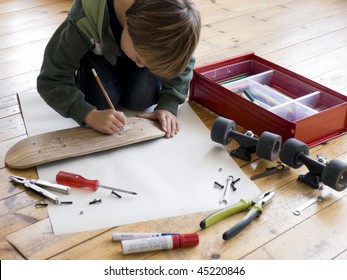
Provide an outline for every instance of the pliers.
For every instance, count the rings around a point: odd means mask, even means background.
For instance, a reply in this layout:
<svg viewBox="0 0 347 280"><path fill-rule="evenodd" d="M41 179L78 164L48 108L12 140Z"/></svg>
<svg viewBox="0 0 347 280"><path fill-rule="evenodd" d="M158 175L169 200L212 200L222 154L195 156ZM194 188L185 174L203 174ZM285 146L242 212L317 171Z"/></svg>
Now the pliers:
<svg viewBox="0 0 347 280"><path fill-rule="evenodd" d="M27 179L23 177L12 175L8 178L14 182L22 185L29 189L30 189L41 195L55 204L61 204L60 198L56 195L46 190L47 189L65 194L70 194L71 190L71 188L70 187L58 184L54 184L49 182L38 179L37 180L33 179Z"/></svg>
<svg viewBox="0 0 347 280"><path fill-rule="evenodd" d="M274 195L274 191L267 191L263 193L254 201L250 200L246 200L242 199L237 203L228 207L218 211L210 215L200 222L201 229L205 229L218 222L232 215L249 209L247 215L236 224L224 233L222 237L224 240L228 240L236 235L240 232L247 226L257 217L261 215L263 211L263 207L270 202Z"/></svg>

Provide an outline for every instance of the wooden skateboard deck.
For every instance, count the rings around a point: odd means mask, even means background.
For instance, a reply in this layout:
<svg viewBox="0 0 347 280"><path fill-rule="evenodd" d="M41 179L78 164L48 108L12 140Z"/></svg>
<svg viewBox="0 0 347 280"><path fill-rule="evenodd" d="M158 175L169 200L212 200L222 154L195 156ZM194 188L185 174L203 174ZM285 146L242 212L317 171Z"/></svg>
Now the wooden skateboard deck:
<svg viewBox="0 0 347 280"><path fill-rule="evenodd" d="M112 135L108 135L100 133L88 127L79 127L50 132L29 137L18 142L9 149L5 157L5 163L7 167L14 169L23 169L59 160L76 157L116 148L132 144L162 137L166 134L160 128L159 124L150 120L142 118L130 117L122 130Z"/></svg>

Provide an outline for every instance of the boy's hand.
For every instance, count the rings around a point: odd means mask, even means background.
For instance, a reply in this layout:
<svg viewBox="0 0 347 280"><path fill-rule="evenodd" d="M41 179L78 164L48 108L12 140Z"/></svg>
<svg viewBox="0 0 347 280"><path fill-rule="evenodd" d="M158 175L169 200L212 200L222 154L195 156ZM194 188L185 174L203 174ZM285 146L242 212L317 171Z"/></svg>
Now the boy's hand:
<svg viewBox="0 0 347 280"><path fill-rule="evenodd" d="M112 134L118 131L123 128L123 126L126 122L126 118L123 112L116 111L112 109L105 110L99 111L95 109L93 109L86 117L84 121L87 125L96 130L102 133L108 134Z"/></svg>
<svg viewBox="0 0 347 280"><path fill-rule="evenodd" d="M179 132L180 128L179 122L178 121L175 115L168 111L159 109L152 112L153 113L138 114L137 117L150 119L153 120L157 120L160 122L162 130L166 133L166 137L169 138L173 137Z"/></svg>

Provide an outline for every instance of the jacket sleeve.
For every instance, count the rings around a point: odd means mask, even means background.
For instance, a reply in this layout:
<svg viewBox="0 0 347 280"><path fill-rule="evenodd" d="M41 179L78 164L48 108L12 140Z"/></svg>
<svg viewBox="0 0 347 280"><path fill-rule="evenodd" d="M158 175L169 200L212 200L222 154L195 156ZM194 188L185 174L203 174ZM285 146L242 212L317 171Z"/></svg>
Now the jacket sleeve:
<svg viewBox="0 0 347 280"><path fill-rule="evenodd" d="M178 105L184 103L188 95L189 85L193 75L193 68L195 64L195 57L192 57L189 62L186 68L182 74L175 78L170 80L162 80L162 87L160 95L159 101L155 109L163 109L169 111L177 116Z"/></svg>
<svg viewBox="0 0 347 280"><path fill-rule="evenodd" d="M82 124L85 117L94 107L84 100L84 95L75 85L75 78L74 73L79 67L79 61L88 51L93 45L84 35L79 32L75 24L68 17L59 27L50 40L45 50L43 62L40 73L37 79L37 90L46 103L63 116L74 119L77 123Z"/></svg>

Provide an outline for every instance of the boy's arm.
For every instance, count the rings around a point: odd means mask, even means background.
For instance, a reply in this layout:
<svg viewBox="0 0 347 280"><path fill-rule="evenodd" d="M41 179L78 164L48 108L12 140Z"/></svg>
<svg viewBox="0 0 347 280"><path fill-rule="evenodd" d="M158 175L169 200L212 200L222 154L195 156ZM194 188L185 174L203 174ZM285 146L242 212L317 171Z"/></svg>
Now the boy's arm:
<svg viewBox="0 0 347 280"><path fill-rule="evenodd" d="M76 87L74 74L79 65L79 61L87 52L92 47L92 43L78 31L76 26L67 18L57 30L50 40L45 50L43 64L39 75L37 79L37 88L40 95L46 102L50 106L63 116L74 119L77 123L82 124L85 117L94 107L84 100L84 94Z"/></svg>
<svg viewBox="0 0 347 280"><path fill-rule="evenodd" d="M176 117L177 115L178 105L184 103L186 99L188 92L190 82L192 78L193 68L195 64L195 59L196 58L192 57L189 62L184 72L179 76L171 80L162 80L162 88L160 98L155 110L151 113L139 114L138 117L141 117L159 121L163 130L165 131L168 138L173 137L178 133L180 129L180 125Z"/></svg>
<svg viewBox="0 0 347 280"><path fill-rule="evenodd" d="M193 75L193 70L195 63L195 57L192 57L183 73L174 79L168 80L162 79L162 87L159 101L155 109L156 110L160 109L168 111L177 116L178 105L184 103L188 95L189 85Z"/></svg>

